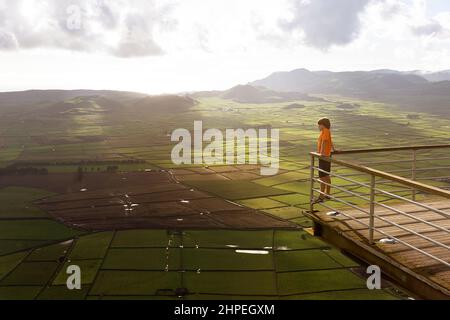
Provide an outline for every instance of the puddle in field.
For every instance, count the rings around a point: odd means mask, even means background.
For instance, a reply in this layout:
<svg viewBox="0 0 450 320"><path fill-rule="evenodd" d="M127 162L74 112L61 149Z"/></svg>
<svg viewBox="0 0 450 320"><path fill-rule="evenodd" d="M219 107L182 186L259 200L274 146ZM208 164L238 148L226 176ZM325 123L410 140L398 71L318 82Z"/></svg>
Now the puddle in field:
<svg viewBox="0 0 450 320"><path fill-rule="evenodd" d="M264 255L269 254L269 251L267 250L235 250L236 253L252 254L259 255Z"/></svg>
<svg viewBox="0 0 450 320"><path fill-rule="evenodd" d="M290 250L290 248L286 246L280 246L276 247L276 250L281 251L285 251Z"/></svg>

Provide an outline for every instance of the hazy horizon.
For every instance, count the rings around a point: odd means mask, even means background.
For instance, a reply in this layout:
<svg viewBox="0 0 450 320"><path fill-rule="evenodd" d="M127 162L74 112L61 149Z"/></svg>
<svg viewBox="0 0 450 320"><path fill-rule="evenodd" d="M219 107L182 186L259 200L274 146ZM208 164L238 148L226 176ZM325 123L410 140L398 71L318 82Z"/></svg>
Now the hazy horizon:
<svg viewBox="0 0 450 320"><path fill-rule="evenodd" d="M107 88L84 88L80 87L66 88L53 87L49 88L26 88L19 90L2 90L0 87L0 93L18 92L35 91L48 91L56 90L67 91L119 91L139 93L153 95L180 94L186 94L204 91L217 91L226 90L238 85L246 85L253 81L261 79L252 79L248 81L240 83L236 83L229 87L219 88L214 88L195 90L190 90L159 92L148 92L128 90L117 89ZM433 73L446 71L446 72L450 71L450 70L446 69L434 70L435 71L427 70L398 70L386 68L375 69L361 70L340 70L336 71L326 70L309 70L309 69L300 67L290 70L277 70L270 73L261 78L264 78L276 72L288 72L300 69L305 69L311 72L324 72L328 71L335 72L367 72L383 70L389 70L403 72L420 72L425 74L428 73Z"/></svg>

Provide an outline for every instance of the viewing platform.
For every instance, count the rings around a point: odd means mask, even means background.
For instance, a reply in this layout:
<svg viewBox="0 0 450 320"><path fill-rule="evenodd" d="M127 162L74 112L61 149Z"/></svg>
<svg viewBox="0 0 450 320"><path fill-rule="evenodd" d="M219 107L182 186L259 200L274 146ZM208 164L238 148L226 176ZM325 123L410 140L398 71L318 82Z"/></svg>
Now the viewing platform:
<svg viewBox="0 0 450 320"><path fill-rule="evenodd" d="M321 158L331 162L332 193L328 201L311 205L308 214L315 222L314 232L345 251L369 264L379 265L383 274L409 291L414 297L430 299L450 299L450 190L450 145L431 145L427 146L402 147L342 151L337 153L331 158ZM316 153L311 153L311 181L310 196L312 200L321 194L319 186L321 182L316 176L320 170L316 165L316 160L322 157Z"/></svg>

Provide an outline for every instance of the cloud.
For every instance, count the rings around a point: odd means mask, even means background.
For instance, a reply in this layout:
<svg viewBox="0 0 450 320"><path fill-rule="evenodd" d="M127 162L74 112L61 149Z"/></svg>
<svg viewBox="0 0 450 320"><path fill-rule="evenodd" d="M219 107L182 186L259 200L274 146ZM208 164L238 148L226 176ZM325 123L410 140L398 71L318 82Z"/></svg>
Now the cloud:
<svg viewBox="0 0 450 320"><path fill-rule="evenodd" d="M77 0L42 0L38 1L28 0L0 0L0 50L43 48L52 48L91 52L103 52L120 57L129 57L159 55L163 53L163 49L158 45L155 34L164 29L171 19L171 4L161 4L156 0Z"/></svg>
<svg viewBox="0 0 450 320"><path fill-rule="evenodd" d="M294 31L299 30L303 32L305 44L314 47L325 50L334 45L342 46L351 43L359 34L361 27L360 15L372 0L353 0L339 1L338 5L336 1L324 0L292 0L293 7L292 10L293 18L288 21L281 21L281 27L288 31Z"/></svg>
<svg viewBox="0 0 450 320"><path fill-rule="evenodd" d="M153 28L151 20L149 18L136 13L137 14L131 14L127 16L124 25L125 26L124 30L125 34L121 38L115 51L115 54L121 57L128 57L145 56L162 54L163 52L153 38L148 35L153 33Z"/></svg>
<svg viewBox="0 0 450 320"><path fill-rule="evenodd" d="M417 26L412 26L411 29L412 33L417 36L433 36L442 33L444 30L443 26L438 22L436 21L431 21L427 23Z"/></svg>
<svg viewBox="0 0 450 320"><path fill-rule="evenodd" d="M13 50L17 48L17 42L13 34L10 33L0 29L0 50Z"/></svg>

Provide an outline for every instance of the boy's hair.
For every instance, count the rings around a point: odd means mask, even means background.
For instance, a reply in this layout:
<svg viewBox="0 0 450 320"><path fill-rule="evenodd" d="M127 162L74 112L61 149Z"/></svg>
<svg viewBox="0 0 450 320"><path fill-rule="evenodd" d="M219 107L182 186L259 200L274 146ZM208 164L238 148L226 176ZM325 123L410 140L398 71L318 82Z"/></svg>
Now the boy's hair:
<svg viewBox="0 0 450 320"><path fill-rule="evenodd" d="M328 129L332 128L331 127L331 124L329 119L327 118L320 118L322 119L318 120L318 125L322 125L326 127Z"/></svg>

